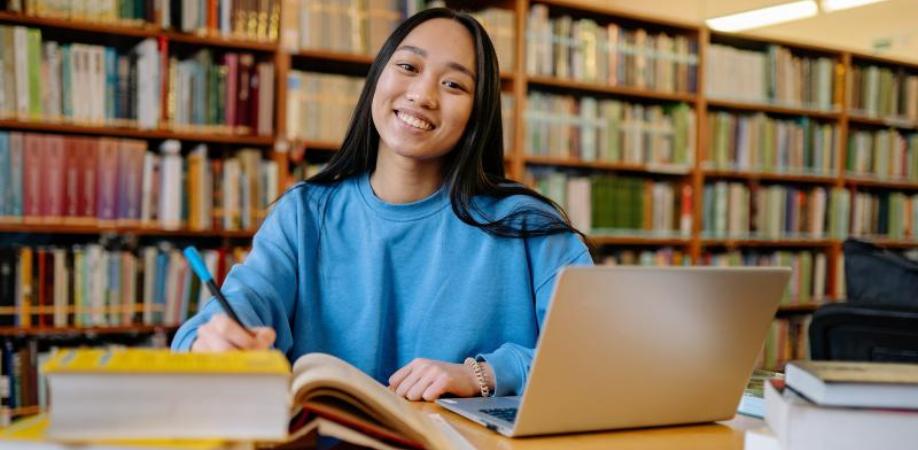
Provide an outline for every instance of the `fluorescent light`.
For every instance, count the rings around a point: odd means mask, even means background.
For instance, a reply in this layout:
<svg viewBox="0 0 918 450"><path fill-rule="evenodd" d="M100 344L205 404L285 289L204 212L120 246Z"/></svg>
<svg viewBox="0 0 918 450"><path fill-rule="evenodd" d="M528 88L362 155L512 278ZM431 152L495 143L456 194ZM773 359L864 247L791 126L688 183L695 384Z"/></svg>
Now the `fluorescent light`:
<svg viewBox="0 0 918 450"><path fill-rule="evenodd" d="M821 0L821 5L822 11L826 13L845 9L857 7L880 2L886 0Z"/></svg>
<svg viewBox="0 0 918 450"><path fill-rule="evenodd" d="M802 0L748 11L740 13L708 19L706 23L711 29L727 32L736 32L814 16L818 13L818 7L814 0Z"/></svg>

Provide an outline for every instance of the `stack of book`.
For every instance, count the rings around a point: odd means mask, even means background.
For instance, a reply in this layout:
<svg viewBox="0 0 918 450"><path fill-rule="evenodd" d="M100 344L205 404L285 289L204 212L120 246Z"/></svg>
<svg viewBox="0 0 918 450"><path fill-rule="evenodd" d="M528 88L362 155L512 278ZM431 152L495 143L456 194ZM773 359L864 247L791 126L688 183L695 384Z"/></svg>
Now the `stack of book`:
<svg viewBox="0 0 918 450"><path fill-rule="evenodd" d="M849 89L850 102L849 109L853 114L870 117L878 117L905 124L918 124L918 74L906 72L903 68L883 67L875 65L866 65L854 64L851 69Z"/></svg>
<svg viewBox="0 0 918 450"><path fill-rule="evenodd" d="M554 200L565 209L575 227L585 232L602 235L613 235L657 237L687 237L691 234L692 214L691 186L678 182L653 180L635 177L602 176L588 177L572 175L564 172L533 170L531 176L538 191Z"/></svg>
<svg viewBox="0 0 918 450"><path fill-rule="evenodd" d="M177 325L185 321L210 294L192 273L179 249L167 243L134 249L109 243L105 245L92 243L87 245L35 247L27 246L0 248L0 326L23 328L116 326L145 325ZM220 279L235 264L243 260L248 251L242 248L221 248L203 251L207 267Z"/></svg>
<svg viewBox="0 0 918 450"><path fill-rule="evenodd" d="M744 447L748 450L769 450L828 449L839 450L872 448L889 450L914 449L918 438L918 364L867 363L834 361L793 361L787 365L785 380L769 380L765 385L766 422L769 427L747 431Z"/></svg>
<svg viewBox="0 0 918 450"><path fill-rule="evenodd" d="M751 189L744 183L719 181L705 185L703 195L703 234L713 237L747 238L751 236L762 239L803 238L825 238L828 193L824 187L804 188L780 185L756 186Z"/></svg>
<svg viewBox="0 0 918 450"><path fill-rule="evenodd" d="M751 115L735 114L721 111L708 113L710 148L707 153L704 167L709 168L770 173L811 174L834 176L836 172L838 129L835 124L814 122L806 118L783 120L772 118L762 113Z"/></svg>
<svg viewBox="0 0 918 450"><path fill-rule="evenodd" d="M750 251L744 252L736 251L725 253L704 253L699 263L709 265L726 267L749 266L784 266L792 269L792 274L781 302L782 305L798 305L819 303L825 300L827 289L827 255L823 252L799 251L786 251L764 252Z"/></svg>
<svg viewBox="0 0 918 450"><path fill-rule="evenodd" d="M287 76L287 109L286 124L287 138L293 140L307 140L340 143L345 135L351 116L364 84L364 78L311 72L290 71Z"/></svg>
<svg viewBox="0 0 918 450"><path fill-rule="evenodd" d="M104 349L67 349L52 354L44 366L51 400L49 412L20 421L0 432L0 449L44 448L67 449L102 448L177 448L238 449L269 448L315 448L319 436L335 437L347 448L472 448L440 416L423 413L355 367L328 354L314 353L299 357L292 367L283 354L275 350L213 353L174 353L165 349Z"/></svg>
<svg viewBox="0 0 918 450"><path fill-rule="evenodd" d="M633 265L662 267L673 266L687 266L691 264L691 257L681 249L669 247L664 247L656 250L642 250L620 249L614 250L610 253L604 255L602 259L602 264L609 265Z"/></svg>
<svg viewBox="0 0 918 450"><path fill-rule="evenodd" d="M864 130L849 130L846 164L846 176L851 177L898 181L918 181L918 134L907 135L893 129L872 131Z"/></svg>
<svg viewBox="0 0 918 450"><path fill-rule="evenodd" d="M773 104L780 106L824 110L834 110L841 104L843 71L841 63L828 57L812 57L796 55L789 49L779 45L769 44L766 51L747 50L720 44L711 44L708 49L705 92L714 99Z"/></svg>
<svg viewBox="0 0 918 450"><path fill-rule="evenodd" d="M908 194L903 192L887 191L867 192L855 192L852 200L851 235L865 237L883 237L895 239L918 240L918 194Z"/></svg>
<svg viewBox="0 0 918 450"><path fill-rule="evenodd" d="M695 92L697 80L697 41L687 35L661 32L655 33L643 28L624 28L615 23L601 25L591 19L575 19L567 15L551 18L547 5L533 4L530 9L526 32L526 74L537 76L547 76L613 86L627 86L662 92Z"/></svg>

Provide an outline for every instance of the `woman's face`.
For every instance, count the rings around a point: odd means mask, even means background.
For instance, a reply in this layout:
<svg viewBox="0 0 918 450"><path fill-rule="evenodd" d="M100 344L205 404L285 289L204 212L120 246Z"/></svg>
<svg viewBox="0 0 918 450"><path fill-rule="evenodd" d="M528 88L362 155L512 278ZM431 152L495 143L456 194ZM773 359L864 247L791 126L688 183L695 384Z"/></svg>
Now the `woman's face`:
<svg viewBox="0 0 918 450"><path fill-rule="evenodd" d="M472 109L476 82L474 45L472 36L464 26L450 19L432 19L417 26L403 40L392 55L379 77L372 103L372 117L380 139L380 152L391 152L399 156L420 161L435 160L450 152L463 134Z"/></svg>

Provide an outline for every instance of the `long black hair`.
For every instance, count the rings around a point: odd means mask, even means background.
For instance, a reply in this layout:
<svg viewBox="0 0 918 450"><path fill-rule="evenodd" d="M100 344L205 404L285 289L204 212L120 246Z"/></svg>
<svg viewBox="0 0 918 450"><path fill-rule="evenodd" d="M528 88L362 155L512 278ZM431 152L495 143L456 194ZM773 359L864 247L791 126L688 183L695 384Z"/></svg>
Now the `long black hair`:
<svg viewBox="0 0 918 450"><path fill-rule="evenodd" d="M470 15L445 8L432 8L418 13L401 23L388 38L373 61L341 147L324 169L306 181L313 183L329 184L360 173L371 172L375 169L380 138L372 119L371 108L377 82L390 58L404 38L418 25L435 18L451 19L463 25L472 35L475 47L478 80L475 87L473 107L464 132L454 148L444 157L443 174L448 187L452 210L463 222L499 236L520 237L540 236L571 231L586 239L582 233L573 227L563 210L553 201L533 190L506 178L503 157L503 139L500 98L501 88L497 58L492 42L479 22ZM499 199L514 195L530 196L543 202L550 208L523 207L512 211L506 217L490 218L472 199L479 194Z"/></svg>

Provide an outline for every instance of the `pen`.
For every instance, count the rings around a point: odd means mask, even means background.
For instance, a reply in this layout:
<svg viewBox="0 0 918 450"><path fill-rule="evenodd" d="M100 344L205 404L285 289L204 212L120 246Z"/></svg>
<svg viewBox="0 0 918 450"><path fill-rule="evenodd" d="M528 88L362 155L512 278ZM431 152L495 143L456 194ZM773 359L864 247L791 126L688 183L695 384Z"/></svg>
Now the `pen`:
<svg viewBox="0 0 918 450"><path fill-rule="evenodd" d="M197 276L206 284L210 291L217 299L229 317L251 335L255 333L247 327L242 322L225 297L216 285L214 280L197 250L194 246L187 246L183 253Z"/></svg>

